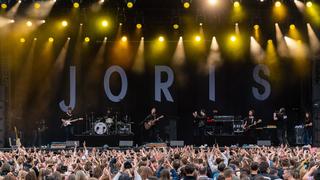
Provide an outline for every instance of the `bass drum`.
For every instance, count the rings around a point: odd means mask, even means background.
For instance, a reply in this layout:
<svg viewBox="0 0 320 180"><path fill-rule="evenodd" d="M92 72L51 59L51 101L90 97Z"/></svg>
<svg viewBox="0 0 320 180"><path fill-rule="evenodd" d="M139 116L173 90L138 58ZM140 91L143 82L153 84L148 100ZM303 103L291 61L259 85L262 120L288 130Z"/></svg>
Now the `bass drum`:
<svg viewBox="0 0 320 180"><path fill-rule="evenodd" d="M95 124L94 128L94 132L99 135L102 135L106 133L107 131L107 125L105 123L99 122Z"/></svg>

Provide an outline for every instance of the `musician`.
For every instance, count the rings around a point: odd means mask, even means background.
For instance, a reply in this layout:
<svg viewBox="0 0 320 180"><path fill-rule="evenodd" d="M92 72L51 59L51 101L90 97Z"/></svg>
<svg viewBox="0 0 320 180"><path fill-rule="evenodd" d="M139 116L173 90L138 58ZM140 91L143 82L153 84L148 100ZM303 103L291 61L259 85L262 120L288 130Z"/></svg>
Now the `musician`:
<svg viewBox="0 0 320 180"><path fill-rule="evenodd" d="M194 122L193 120L194 131L194 135L198 140L199 144L197 145L203 145L205 142L205 123L207 119L207 115L204 109L201 109L199 113L196 111L193 112Z"/></svg>
<svg viewBox="0 0 320 180"><path fill-rule="evenodd" d="M274 115L274 120L276 121L277 131L277 135L279 143L280 144L288 144L287 136L288 126L288 119L287 117L285 108L280 108L280 110L275 112Z"/></svg>
<svg viewBox="0 0 320 180"><path fill-rule="evenodd" d="M72 123L69 124L65 126L64 125L65 132L65 136L66 140L71 140L69 139L73 136L74 128ZM63 124L65 122L63 121L70 120L74 119L73 110L71 107L68 107L67 111L61 120Z"/></svg>
<svg viewBox="0 0 320 180"><path fill-rule="evenodd" d="M312 129L313 125L311 116L309 112L307 112L305 113L304 124L305 129L304 133L305 131L304 136L305 134L304 139L305 142L303 143L307 144L305 145L310 144L311 146L312 142Z"/></svg>
<svg viewBox="0 0 320 180"><path fill-rule="evenodd" d="M145 137L143 138L145 142L161 142L161 139L159 133L159 129L157 125L157 122L161 116L160 117L157 113L157 110L154 106L151 110L151 113L144 119L143 124L145 133Z"/></svg>
<svg viewBox="0 0 320 180"><path fill-rule="evenodd" d="M255 111L252 109L248 111L248 116L244 119L244 123L243 127L245 131L245 133L249 138L247 139L251 142L248 143L252 144L256 143L257 132L256 134L257 119L255 117Z"/></svg>

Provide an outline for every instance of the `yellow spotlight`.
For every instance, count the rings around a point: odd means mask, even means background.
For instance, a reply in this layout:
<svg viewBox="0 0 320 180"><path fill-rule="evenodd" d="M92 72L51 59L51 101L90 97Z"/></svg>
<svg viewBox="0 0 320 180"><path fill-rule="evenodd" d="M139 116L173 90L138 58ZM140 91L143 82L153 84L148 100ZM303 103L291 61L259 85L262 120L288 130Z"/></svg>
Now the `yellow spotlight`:
<svg viewBox="0 0 320 180"><path fill-rule="evenodd" d="M26 24L29 28L30 27L34 24L30 21L27 21Z"/></svg>
<svg viewBox="0 0 320 180"><path fill-rule="evenodd" d="M128 8L133 8L133 2L128 2L127 5Z"/></svg>
<svg viewBox="0 0 320 180"><path fill-rule="evenodd" d="M280 7L282 5L280 1L276 1L275 4L276 7Z"/></svg>
<svg viewBox="0 0 320 180"><path fill-rule="evenodd" d="M204 23L199 23L200 26L204 25L202 24Z"/></svg>
<svg viewBox="0 0 320 180"><path fill-rule="evenodd" d="M212 5L216 5L218 2L218 0L208 0L209 4Z"/></svg>
<svg viewBox="0 0 320 180"><path fill-rule="evenodd" d="M73 5L74 8L79 8L80 6L81 5L77 2L74 2Z"/></svg>
<svg viewBox="0 0 320 180"><path fill-rule="evenodd" d="M174 24L173 27L175 29L179 29L179 25L178 24Z"/></svg>
<svg viewBox="0 0 320 180"><path fill-rule="evenodd" d="M311 1L308 1L306 4L306 6L310 8L311 6L312 8L312 4L313 5Z"/></svg>
<svg viewBox="0 0 320 180"><path fill-rule="evenodd" d="M34 9L39 9L41 7L40 3L36 2L35 4L34 2Z"/></svg>
<svg viewBox="0 0 320 180"><path fill-rule="evenodd" d="M127 41L127 37L125 36L124 35L121 39L122 42L126 42Z"/></svg>
<svg viewBox="0 0 320 180"><path fill-rule="evenodd" d="M138 23L136 26L136 28L141 29L142 28L142 24Z"/></svg>
<svg viewBox="0 0 320 180"><path fill-rule="evenodd" d="M196 37L195 35L195 41L199 42L200 40L201 42L201 38L198 34Z"/></svg>
<svg viewBox="0 0 320 180"><path fill-rule="evenodd" d="M164 41L164 37L162 36L161 36L157 39L161 42L163 42Z"/></svg>
<svg viewBox="0 0 320 180"><path fill-rule="evenodd" d="M124 24L120 23L119 22L119 26L122 26Z"/></svg>
<svg viewBox="0 0 320 180"><path fill-rule="evenodd" d="M54 40L54 38L53 37L49 37L48 41L51 42L55 41Z"/></svg>
<svg viewBox="0 0 320 180"><path fill-rule="evenodd" d="M230 39L233 43L234 42L236 41L236 37L234 35L230 37Z"/></svg>
<svg viewBox="0 0 320 180"><path fill-rule="evenodd" d="M2 2L1 7L2 9L6 9L7 8L7 4L3 3Z"/></svg>
<svg viewBox="0 0 320 180"><path fill-rule="evenodd" d="M270 38L267 42L268 44L272 44L273 42Z"/></svg>
<svg viewBox="0 0 320 180"><path fill-rule="evenodd" d="M295 25L293 24L292 24L289 26L291 30L294 30L295 29Z"/></svg>
<svg viewBox="0 0 320 180"><path fill-rule="evenodd" d="M25 38L20 38L20 43L25 43L26 39L25 41Z"/></svg>
<svg viewBox="0 0 320 180"><path fill-rule="evenodd" d="M254 25L254 29L257 30L259 29L259 25L255 24L257 25Z"/></svg>
<svg viewBox="0 0 320 180"><path fill-rule="evenodd" d="M190 3L188 2L184 2L183 5L183 7L187 9L188 8L190 7Z"/></svg>
<svg viewBox="0 0 320 180"><path fill-rule="evenodd" d="M65 20L64 19L61 23L62 26L64 27L68 26L68 22Z"/></svg>
<svg viewBox="0 0 320 180"><path fill-rule="evenodd" d="M240 7L240 3L237 1L236 0L233 4L234 7L236 8Z"/></svg>
<svg viewBox="0 0 320 180"><path fill-rule="evenodd" d="M90 42L90 38L89 37L85 37L84 40L86 43Z"/></svg>
<svg viewBox="0 0 320 180"><path fill-rule="evenodd" d="M109 21L103 20L102 22L102 26L105 27L107 27L109 23L107 22Z"/></svg>

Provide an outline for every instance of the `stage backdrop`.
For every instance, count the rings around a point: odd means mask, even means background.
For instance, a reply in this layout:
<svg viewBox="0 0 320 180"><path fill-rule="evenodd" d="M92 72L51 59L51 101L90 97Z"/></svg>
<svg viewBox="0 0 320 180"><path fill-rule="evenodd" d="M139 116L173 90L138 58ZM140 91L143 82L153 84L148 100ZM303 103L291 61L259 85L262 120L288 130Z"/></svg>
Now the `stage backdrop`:
<svg viewBox="0 0 320 180"><path fill-rule="evenodd" d="M93 42L85 45L71 41L63 42L56 42L52 50L42 49L44 43L39 40L36 44L31 42L24 45L26 49L15 56L15 62L12 66L12 113L13 123L19 127L27 137L32 137L32 132L40 120L44 119L48 125L47 136L49 140L63 140L63 136L60 119L67 107L73 107L76 117L98 117L103 116L108 108L129 115L135 124L133 129L137 143L140 139L140 132L139 123L149 114L151 107L157 107L158 113L166 116L165 121L175 120L177 129L177 140L184 140L188 143L192 143L192 111L203 109L210 113L214 109L218 109L221 115L247 115L248 109L255 109L257 117L261 118L266 125L271 119L275 110L283 106L287 109L290 121L293 125L301 120L301 112L308 110L310 95L310 63L308 59L298 62L290 58L281 58L276 56L272 58L266 58L258 62L250 55L248 48L242 49L243 53L237 52L230 53L230 49L224 48L212 50L209 42L204 43L202 49L198 48L191 42L184 43L184 47L179 46L175 43L167 43L165 47L155 46L153 42L145 42L142 47L141 42L130 42L125 46L119 45L115 42Z"/></svg>

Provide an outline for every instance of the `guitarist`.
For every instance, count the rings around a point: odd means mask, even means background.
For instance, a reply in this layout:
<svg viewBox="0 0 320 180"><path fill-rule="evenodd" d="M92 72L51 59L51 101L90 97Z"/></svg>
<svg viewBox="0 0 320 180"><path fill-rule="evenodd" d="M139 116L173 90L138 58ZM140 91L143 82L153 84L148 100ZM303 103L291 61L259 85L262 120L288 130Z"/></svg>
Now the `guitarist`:
<svg viewBox="0 0 320 180"><path fill-rule="evenodd" d="M143 138L145 142L161 142L161 139L159 133L159 129L157 125L157 121L158 121L164 116L161 116L157 115L157 111L156 108L153 107L151 110L151 113L144 119L143 124L144 129L145 133L145 137Z"/></svg>
<svg viewBox="0 0 320 180"><path fill-rule="evenodd" d="M257 132L256 134L257 120L255 117L255 112L252 108L250 111L249 109L248 115L244 120L244 124L243 126L245 131L245 135L247 136L250 141L249 143L251 144L255 144L256 142Z"/></svg>
<svg viewBox="0 0 320 180"><path fill-rule="evenodd" d="M68 107L67 111L61 120L62 122L62 126L64 127L65 131L65 136L66 140L70 140L70 139L72 136L74 131L74 127L73 127L72 123L70 123L66 125L64 125L66 121L71 120L74 118L73 111L72 113L73 109L70 107Z"/></svg>

